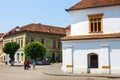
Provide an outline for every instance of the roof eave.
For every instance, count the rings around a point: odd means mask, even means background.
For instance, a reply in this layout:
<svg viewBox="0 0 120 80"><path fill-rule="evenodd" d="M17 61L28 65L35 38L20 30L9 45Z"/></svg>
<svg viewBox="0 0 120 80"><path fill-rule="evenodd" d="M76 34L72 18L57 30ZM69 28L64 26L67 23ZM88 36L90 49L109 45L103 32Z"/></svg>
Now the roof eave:
<svg viewBox="0 0 120 80"><path fill-rule="evenodd" d="M98 6L90 7L82 8L70 9L64 9L68 12L69 11L79 10L88 9L94 8L103 7L115 6L120 5L120 4L112 4L114 5L110 5Z"/></svg>
<svg viewBox="0 0 120 80"><path fill-rule="evenodd" d="M65 41L74 40L86 40L99 39L107 39L120 38L120 33L115 33L113 34L107 34L95 35L91 35L77 36L66 36L61 38L61 41Z"/></svg>
<svg viewBox="0 0 120 80"><path fill-rule="evenodd" d="M67 34L62 34L54 33L46 32L34 31L28 31L26 32L31 32L42 33L49 34L60 35L64 35L65 36Z"/></svg>
<svg viewBox="0 0 120 80"><path fill-rule="evenodd" d="M65 41L78 40L93 40L98 39L96 40L101 39L111 39L116 38L120 38L120 37L107 37L105 38L87 38L75 39L60 39L61 41Z"/></svg>
<svg viewBox="0 0 120 80"><path fill-rule="evenodd" d="M24 31L20 31L13 33L2 36L4 37L2 38L7 37L13 35L20 33L25 32L25 30Z"/></svg>

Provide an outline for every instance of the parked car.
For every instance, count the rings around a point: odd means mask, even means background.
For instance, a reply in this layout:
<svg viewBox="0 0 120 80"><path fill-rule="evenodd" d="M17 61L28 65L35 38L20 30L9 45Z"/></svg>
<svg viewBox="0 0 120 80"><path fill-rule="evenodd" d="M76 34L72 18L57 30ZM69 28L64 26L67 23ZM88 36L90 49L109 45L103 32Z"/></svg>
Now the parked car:
<svg viewBox="0 0 120 80"><path fill-rule="evenodd" d="M50 63L50 61L46 59L41 60L40 58L40 60L36 60L36 65L49 65Z"/></svg>
<svg viewBox="0 0 120 80"><path fill-rule="evenodd" d="M35 63L37 65L42 65L42 61L40 60L36 60Z"/></svg>

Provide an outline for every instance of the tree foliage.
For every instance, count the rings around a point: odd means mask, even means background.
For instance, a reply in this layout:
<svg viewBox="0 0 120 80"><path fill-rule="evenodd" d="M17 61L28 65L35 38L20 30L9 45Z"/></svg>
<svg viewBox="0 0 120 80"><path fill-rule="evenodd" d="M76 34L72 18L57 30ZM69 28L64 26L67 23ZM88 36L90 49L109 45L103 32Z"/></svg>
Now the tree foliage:
<svg viewBox="0 0 120 80"><path fill-rule="evenodd" d="M3 52L6 52L4 53L9 54L10 59L14 61L14 56L15 52L19 49L19 44L18 44L15 42L8 42L8 44L7 42L3 48Z"/></svg>
<svg viewBox="0 0 120 80"><path fill-rule="evenodd" d="M25 48L25 54L31 57L31 59L35 59L39 57L44 56L46 52L46 48L42 43L35 41L37 42L32 42L26 45Z"/></svg>

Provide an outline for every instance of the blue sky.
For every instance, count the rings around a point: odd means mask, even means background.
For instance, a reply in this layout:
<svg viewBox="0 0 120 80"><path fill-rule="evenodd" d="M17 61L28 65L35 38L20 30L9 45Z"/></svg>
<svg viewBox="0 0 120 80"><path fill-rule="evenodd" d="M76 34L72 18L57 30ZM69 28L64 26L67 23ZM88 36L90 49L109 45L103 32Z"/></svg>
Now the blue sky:
<svg viewBox="0 0 120 80"><path fill-rule="evenodd" d="M19 27L32 23L40 23L48 25L58 26L60 27L64 27L70 24L70 15L64 10L69 8L81 0L0 0L0 33L4 33L7 32L13 28L17 26L21 26Z"/></svg>

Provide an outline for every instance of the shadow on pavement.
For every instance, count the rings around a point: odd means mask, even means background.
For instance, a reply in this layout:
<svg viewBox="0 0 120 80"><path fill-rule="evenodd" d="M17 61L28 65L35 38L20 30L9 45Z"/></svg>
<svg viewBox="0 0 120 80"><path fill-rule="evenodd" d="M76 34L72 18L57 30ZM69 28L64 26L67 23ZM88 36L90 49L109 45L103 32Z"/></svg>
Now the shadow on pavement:
<svg viewBox="0 0 120 80"><path fill-rule="evenodd" d="M15 65L12 67L23 67L23 65Z"/></svg>

